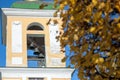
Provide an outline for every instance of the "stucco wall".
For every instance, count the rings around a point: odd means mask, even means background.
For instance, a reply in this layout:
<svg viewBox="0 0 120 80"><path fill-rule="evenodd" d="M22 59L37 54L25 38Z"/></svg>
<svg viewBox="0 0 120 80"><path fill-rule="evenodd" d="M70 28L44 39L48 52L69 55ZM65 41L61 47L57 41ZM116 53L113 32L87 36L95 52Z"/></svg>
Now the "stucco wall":
<svg viewBox="0 0 120 80"><path fill-rule="evenodd" d="M26 46L27 42L27 34L44 34L45 36L45 47L46 53L45 51L46 55L46 67L65 67L65 63L60 63L57 65L53 65L51 62L53 58L58 59L58 58L61 59L65 56L64 55L63 53L58 53L56 54L51 52L50 49L50 40L49 27L46 23L48 22L50 18L44 17L33 17L17 16L7 16L7 47L6 66L11 67L9 66L13 67L11 66L22 67L27 67L27 44ZM13 21L17 21L21 22L22 26L22 52L20 53L13 53L12 50L12 46L11 48L12 43L11 39L12 35L11 36L12 32L12 23ZM34 22L37 22L43 25L44 26L44 30L42 31L37 31L33 30L31 31L27 30L28 25ZM18 57L22 58L22 64L12 64L12 58L14 57ZM60 18L51 18L52 20L57 19L59 24L58 25L60 30L62 22Z"/></svg>

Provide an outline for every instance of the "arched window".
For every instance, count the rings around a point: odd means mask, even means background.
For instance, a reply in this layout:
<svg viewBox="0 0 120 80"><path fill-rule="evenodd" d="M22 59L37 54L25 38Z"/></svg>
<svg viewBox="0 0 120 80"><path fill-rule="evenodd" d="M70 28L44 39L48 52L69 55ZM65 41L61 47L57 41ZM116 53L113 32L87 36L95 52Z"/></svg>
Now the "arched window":
<svg viewBox="0 0 120 80"><path fill-rule="evenodd" d="M27 48L28 52L27 50L28 63L28 67L45 67L46 66L45 61L45 45L44 34L40 34L39 32L45 32L43 31L44 29L43 25L37 22L32 22L34 23L29 24L27 28L27 33L28 31L27 38ZM36 31L31 31L34 30Z"/></svg>
<svg viewBox="0 0 120 80"><path fill-rule="evenodd" d="M29 25L28 26L27 30L44 30L44 27L39 23L36 22L32 23Z"/></svg>

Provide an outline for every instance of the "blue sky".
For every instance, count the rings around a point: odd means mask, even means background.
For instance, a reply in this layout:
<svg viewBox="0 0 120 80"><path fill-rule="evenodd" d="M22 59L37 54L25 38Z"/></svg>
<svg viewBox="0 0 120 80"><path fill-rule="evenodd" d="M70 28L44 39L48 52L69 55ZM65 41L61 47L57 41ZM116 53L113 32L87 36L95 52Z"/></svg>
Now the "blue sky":
<svg viewBox="0 0 120 80"><path fill-rule="evenodd" d="M2 20L1 19L2 19L2 16L1 13L2 13L1 9L0 9L0 67L4 67L6 63L6 55L5 55L6 54L6 48L5 45L2 44L2 24L1 24L2 23ZM16 0L0 0L0 8L9 8L13 2L15 2ZM17 0L18 1L18 0Z"/></svg>
<svg viewBox="0 0 120 80"><path fill-rule="evenodd" d="M1 18L2 20L1 9L0 10L0 67L5 67L6 61L6 54L5 56L6 52L6 48L5 45L2 44L2 23L1 25L2 21ZM9 8L13 2L18 1L22 1L20 0L0 0L0 8ZM79 72L75 71L71 80L79 80L77 77L77 73ZM67 49L66 53L67 51L66 55L69 55L69 49L67 45L66 49ZM66 66L68 66L70 63L68 58ZM48 1L50 0L45 0Z"/></svg>

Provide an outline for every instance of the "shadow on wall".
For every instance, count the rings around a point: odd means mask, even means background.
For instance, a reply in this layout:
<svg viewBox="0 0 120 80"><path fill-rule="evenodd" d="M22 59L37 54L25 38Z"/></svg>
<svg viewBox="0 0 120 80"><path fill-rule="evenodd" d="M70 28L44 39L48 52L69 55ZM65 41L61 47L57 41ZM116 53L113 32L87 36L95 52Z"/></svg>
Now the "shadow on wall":
<svg viewBox="0 0 120 80"><path fill-rule="evenodd" d="M6 65L6 46L2 44L2 13L1 9L0 10L0 67L5 67ZM16 0L4 0L0 0L0 8L6 8L9 8L12 4L12 3L16 1ZM17 0L18 1L23 1L21 0Z"/></svg>
<svg viewBox="0 0 120 80"><path fill-rule="evenodd" d="M0 67L5 67L6 65L6 47L4 45L0 44Z"/></svg>
<svg viewBox="0 0 120 80"><path fill-rule="evenodd" d="M0 8L0 67L5 67L6 61L6 46L2 44L2 12Z"/></svg>

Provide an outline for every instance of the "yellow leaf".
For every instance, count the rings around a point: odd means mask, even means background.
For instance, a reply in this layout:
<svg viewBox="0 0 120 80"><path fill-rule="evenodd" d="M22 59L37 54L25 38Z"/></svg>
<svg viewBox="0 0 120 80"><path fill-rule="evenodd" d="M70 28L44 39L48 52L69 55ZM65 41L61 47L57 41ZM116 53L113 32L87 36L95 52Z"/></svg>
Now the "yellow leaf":
<svg viewBox="0 0 120 80"><path fill-rule="evenodd" d="M115 70L117 66L114 61L112 64L112 66Z"/></svg>
<svg viewBox="0 0 120 80"><path fill-rule="evenodd" d="M104 20L102 19L101 19L98 21L100 25L102 25Z"/></svg>
<svg viewBox="0 0 120 80"><path fill-rule="evenodd" d="M62 60L62 62L65 62L67 58L65 56Z"/></svg>
<svg viewBox="0 0 120 80"><path fill-rule="evenodd" d="M95 61L95 63L103 63L104 61L104 59L102 58L97 58Z"/></svg>
<svg viewBox="0 0 120 80"><path fill-rule="evenodd" d="M79 39L78 34L77 36L75 33L74 38L75 41Z"/></svg>
<svg viewBox="0 0 120 80"><path fill-rule="evenodd" d="M67 1L64 1L64 5L67 5Z"/></svg>
<svg viewBox="0 0 120 80"><path fill-rule="evenodd" d="M95 62L96 60L95 56L94 58L93 56L92 61Z"/></svg>
<svg viewBox="0 0 120 80"><path fill-rule="evenodd" d="M93 16L93 22L96 23L99 19L100 21L101 14L102 16L102 11L98 11L100 12L96 12Z"/></svg>
<svg viewBox="0 0 120 80"><path fill-rule="evenodd" d="M99 6L98 8L101 9L105 6L105 3L103 1Z"/></svg>
<svg viewBox="0 0 120 80"><path fill-rule="evenodd" d="M73 6L74 4L75 6L75 0L70 0Z"/></svg>
<svg viewBox="0 0 120 80"><path fill-rule="evenodd" d="M97 4L97 0L92 0L93 5L96 5Z"/></svg>
<svg viewBox="0 0 120 80"><path fill-rule="evenodd" d="M70 20L74 20L74 17L72 16L71 15Z"/></svg>
<svg viewBox="0 0 120 80"><path fill-rule="evenodd" d="M115 7L120 13L120 6L118 5L116 5Z"/></svg>
<svg viewBox="0 0 120 80"><path fill-rule="evenodd" d="M79 29L75 29L75 32L79 31L77 30Z"/></svg>
<svg viewBox="0 0 120 80"><path fill-rule="evenodd" d="M86 19L85 17L84 21L88 23L90 22L90 19Z"/></svg>
<svg viewBox="0 0 120 80"><path fill-rule="evenodd" d="M118 22L117 27L120 28L120 23L119 24Z"/></svg>
<svg viewBox="0 0 120 80"><path fill-rule="evenodd" d="M109 55L112 53L108 52L106 54L107 56L111 56Z"/></svg>
<svg viewBox="0 0 120 80"><path fill-rule="evenodd" d="M60 9L63 9L64 8L64 4L60 4Z"/></svg>
<svg viewBox="0 0 120 80"><path fill-rule="evenodd" d="M113 72L113 75L116 75L116 72Z"/></svg>
<svg viewBox="0 0 120 80"><path fill-rule="evenodd" d="M58 24L58 21L57 20L53 20L54 24Z"/></svg>
<svg viewBox="0 0 120 80"><path fill-rule="evenodd" d="M97 29L95 27L91 27L90 30L90 32L93 32Z"/></svg>
<svg viewBox="0 0 120 80"><path fill-rule="evenodd" d="M100 61L97 59L96 58L95 63L98 63Z"/></svg>
<svg viewBox="0 0 120 80"><path fill-rule="evenodd" d="M54 15L54 17L57 17L57 12L55 12Z"/></svg>
<svg viewBox="0 0 120 80"><path fill-rule="evenodd" d="M99 63L103 63L104 61L104 59L103 58L99 58Z"/></svg>
<svg viewBox="0 0 120 80"><path fill-rule="evenodd" d="M62 37L62 40L68 40L68 37Z"/></svg>

